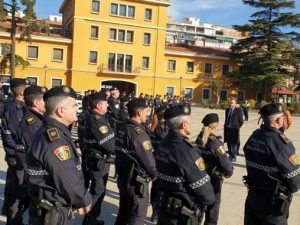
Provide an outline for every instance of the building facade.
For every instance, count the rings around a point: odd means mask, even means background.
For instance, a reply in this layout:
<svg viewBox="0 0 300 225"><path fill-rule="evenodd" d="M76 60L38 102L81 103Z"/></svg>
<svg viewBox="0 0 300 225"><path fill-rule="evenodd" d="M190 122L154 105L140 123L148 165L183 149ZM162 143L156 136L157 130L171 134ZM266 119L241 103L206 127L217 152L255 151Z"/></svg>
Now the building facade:
<svg viewBox="0 0 300 225"><path fill-rule="evenodd" d="M166 45L169 0L113 0L109 1L97 0L65 0L59 9L62 14L62 34L40 35L32 35L32 42L18 40L16 53L29 61L30 65L26 67L18 66L16 71L17 77L27 77L39 85L50 87L66 84L72 86L78 93L90 89L96 90L116 86L122 91L148 94L153 95L158 94L162 95L166 94L190 97L196 102L213 102L215 97L211 88L212 82L219 81L223 85L220 91L221 99L226 99L233 96L243 100L246 96L245 91L236 86L228 76L228 73L239 68L230 60L230 51L225 48L218 48L198 46L190 46L182 47ZM10 42L9 33L0 31L0 47ZM9 70L1 71L2 78L9 78ZM6 51L0 51L3 57Z"/></svg>

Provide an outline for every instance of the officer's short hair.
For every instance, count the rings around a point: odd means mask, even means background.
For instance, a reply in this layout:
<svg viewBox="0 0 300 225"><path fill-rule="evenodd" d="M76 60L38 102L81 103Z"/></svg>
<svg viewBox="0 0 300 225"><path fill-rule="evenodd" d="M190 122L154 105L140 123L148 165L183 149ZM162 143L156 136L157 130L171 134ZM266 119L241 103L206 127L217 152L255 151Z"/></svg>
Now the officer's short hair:
<svg viewBox="0 0 300 225"><path fill-rule="evenodd" d="M23 85L16 87L11 89L11 90L14 95L15 96L19 95L20 92L24 92L24 91L26 87L25 85Z"/></svg>
<svg viewBox="0 0 300 225"><path fill-rule="evenodd" d="M173 130L177 130L179 129L181 124L186 121L189 117L189 115L179 115L181 116L174 117L168 120L167 121L167 125L169 128L169 129Z"/></svg>
<svg viewBox="0 0 300 225"><path fill-rule="evenodd" d="M45 105L45 110L47 115L49 115L53 114L55 110L56 110L59 103L68 97L69 96L53 96L51 97L47 99L46 98Z"/></svg>
<svg viewBox="0 0 300 225"><path fill-rule="evenodd" d="M29 95L24 97L24 98L26 106L31 107L32 107L35 100L39 100L43 98L43 94L33 94Z"/></svg>
<svg viewBox="0 0 300 225"><path fill-rule="evenodd" d="M262 117L263 123L268 126L272 125L276 120L277 119L283 115L281 114L273 114L275 115L263 116Z"/></svg>

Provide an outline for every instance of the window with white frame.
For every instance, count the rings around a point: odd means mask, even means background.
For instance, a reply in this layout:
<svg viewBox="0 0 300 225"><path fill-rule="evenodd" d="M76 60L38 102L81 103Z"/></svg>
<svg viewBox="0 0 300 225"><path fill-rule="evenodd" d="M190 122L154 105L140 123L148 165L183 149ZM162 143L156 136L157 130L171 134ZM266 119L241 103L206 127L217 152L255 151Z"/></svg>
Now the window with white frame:
<svg viewBox="0 0 300 225"><path fill-rule="evenodd" d="M63 61L63 49L57 48L53 48L53 57L52 57L53 59L51 60L55 61L59 61L59 62Z"/></svg>
<svg viewBox="0 0 300 225"><path fill-rule="evenodd" d="M52 89L53 87L62 86L63 82L63 80L59 78L52 78L51 81L51 85Z"/></svg>
<svg viewBox="0 0 300 225"><path fill-rule="evenodd" d="M171 86L167 86L166 89L166 95L170 96L174 96L175 88Z"/></svg>
<svg viewBox="0 0 300 225"><path fill-rule="evenodd" d="M1 43L0 46L0 54L1 56L5 56L9 54L10 54L11 50L11 44L7 43Z"/></svg>
<svg viewBox="0 0 300 225"><path fill-rule="evenodd" d="M98 39L99 37L99 27L97 26L91 26L90 38L93 39Z"/></svg>
<svg viewBox="0 0 300 225"><path fill-rule="evenodd" d="M212 74L212 64L210 63L205 63L205 74Z"/></svg>
<svg viewBox="0 0 300 225"><path fill-rule="evenodd" d="M28 46L27 57L29 59L38 59L39 53L39 47L37 46Z"/></svg>
<svg viewBox="0 0 300 225"><path fill-rule="evenodd" d="M131 73L132 71L133 56L131 55L120 54L114 53L109 53L108 58L108 69L109 71L126 72Z"/></svg>
<svg viewBox="0 0 300 225"><path fill-rule="evenodd" d="M25 78L28 79L32 85L38 85L38 81L37 83L38 79L37 77L29 76Z"/></svg>
<svg viewBox="0 0 300 225"><path fill-rule="evenodd" d="M132 6L123 4L111 3L110 8L110 15L115 16L125 17L130 18L134 18L135 16L135 6Z"/></svg>
<svg viewBox="0 0 300 225"><path fill-rule="evenodd" d="M109 40L118 41L122 42L133 43L134 39L134 31L129 30L125 30L121 29L110 28L109 36Z"/></svg>
<svg viewBox="0 0 300 225"><path fill-rule="evenodd" d="M184 88L184 97L187 98L193 98L193 88Z"/></svg>
<svg viewBox="0 0 300 225"><path fill-rule="evenodd" d="M190 73L194 72L194 62L187 62L187 72Z"/></svg>
<svg viewBox="0 0 300 225"><path fill-rule="evenodd" d="M124 42L125 40L125 30L118 30L118 41L120 41Z"/></svg>
<svg viewBox="0 0 300 225"><path fill-rule="evenodd" d="M110 14L113 15L118 15L118 4L112 3L111 4L111 9Z"/></svg>
<svg viewBox="0 0 300 225"><path fill-rule="evenodd" d="M96 51L90 51L89 56L89 63L92 64L97 64L98 52Z"/></svg>
<svg viewBox="0 0 300 225"><path fill-rule="evenodd" d="M146 8L145 11L145 20L151 21L152 19L152 9L148 8Z"/></svg>
<svg viewBox="0 0 300 225"><path fill-rule="evenodd" d="M176 61L174 60L168 60L168 71L175 71L176 69Z"/></svg>
<svg viewBox="0 0 300 225"><path fill-rule="evenodd" d="M142 60L142 68L144 68L148 69L149 67L150 58L145 56L144 56Z"/></svg>
<svg viewBox="0 0 300 225"><path fill-rule="evenodd" d="M148 45L150 45L151 39L151 34L149 33L144 33L144 40L143 44Z"/></svg>
<svg viewBox="0 0 300 225"><path fill-rule="evenodd" d="M92 4L91 11L93 13L100 13L100 1L98 0L92 0Z"/></svg>
<svg viewBox="0 0 300 225"><path fill-rule="evenodd" d="M210 100L211 98L211 89L209 88L203 88L202 91L202 100Z"/></svg>
<svg viewBox="0 0 300 225"><path fill-rule="evenodd" d="M222 89L221 91L220 89L220 100L224 101L228 99L228 90L226 90Z"/></svg>

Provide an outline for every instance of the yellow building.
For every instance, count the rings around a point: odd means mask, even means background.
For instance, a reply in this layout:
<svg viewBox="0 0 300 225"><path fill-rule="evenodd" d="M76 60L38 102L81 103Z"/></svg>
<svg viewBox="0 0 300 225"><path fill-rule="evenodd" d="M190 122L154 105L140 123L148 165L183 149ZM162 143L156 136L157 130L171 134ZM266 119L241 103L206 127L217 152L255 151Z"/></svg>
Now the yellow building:
<svg viewBox="0 0 300 225"><path fill-rule="evenodd" d="M109 88L116 85L121 91L138 93L158 94L162 95L167 94L192 97L194 102L210 102L213 98L211 87L212 81L221 81L223 87L220 94L222 99L227 98L233 94L241 99L245 97L245 92L232 89L230 80L226 74L238 68L230 61L229 50L203 47L178 47L165 45L168 7L170 6L170 0L113 0L109 1L93 0L78 1L74 0L65 0L59 9L63 16L63 36L54 35L50 36L33 35L31 43L24 41L18 41L16 53L29 61L31 65L25 68L18 66L16 71L17 77L28 77L39 85L44 85L49 88L57 85L66 84L71 85L76 91L81 92L91 89ZM0 32L0 44L9 43L9 33ZM2 76L9 75L9 71L2 72Z"/></svg>

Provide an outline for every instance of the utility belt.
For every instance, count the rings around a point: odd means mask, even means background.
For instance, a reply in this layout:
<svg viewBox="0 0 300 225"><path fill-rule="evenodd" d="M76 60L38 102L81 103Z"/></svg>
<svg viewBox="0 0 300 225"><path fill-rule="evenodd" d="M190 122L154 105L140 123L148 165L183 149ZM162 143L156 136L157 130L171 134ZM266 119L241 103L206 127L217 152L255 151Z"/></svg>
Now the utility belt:
<svg viewBox="0 0 300 225"><path fill-rule="evenodd" d="M172 218L178 218L185 217L187 225L197 225L201 224L203 217L207 207L204 205L200 206L196 205L198 204L192 203L194 205L186 206L186 205L183 200L180 199L167 194L167 193L163 191L159 191L157 202L157 208L158 212L165 213Z"/></svg>
<svg viewBox="0 0 300 225"><path fill-rule="evenodd" d="M38 216L42 216L43 215L42 211L45 210L45 214L44 225L50 225L59 224L59 222L65 210L66 211L68 212L68 219L75 219L75 213L72 209L72 207L67 207L63 206L60 202L55 202L53 203L45 199L41 199L38 204L37 206L38 212Z"/></svg>
<svg viewBox="0 0 300 225"><path fill-rule="evenodd" d="M280 180L273 178L276 182L274 187L270 189L271 188L264 188L252 186L248 179L247 180L247 176L243 176L243 181L245 185L249 188L249 190L255 191L266 192L271 192L271 204L274 208L274 209L278 214L287 218L288 218L289 214L289 210L292 200L293 196L291 192L289 192L285 186L284 186Z"/></svg>
<svg viewBox="0 0 300 225"><path fill-rule="evenodd" d="M115 160L115 156L114 155L110 155L104 154L96 150L88 150L90 151L89 158L95 163L98 170L101 171L104 169L105 165L105 163L108 163L113 164Z"/></svg>

